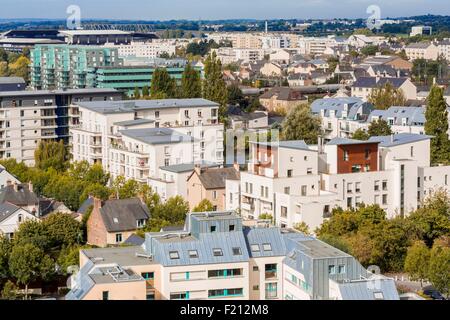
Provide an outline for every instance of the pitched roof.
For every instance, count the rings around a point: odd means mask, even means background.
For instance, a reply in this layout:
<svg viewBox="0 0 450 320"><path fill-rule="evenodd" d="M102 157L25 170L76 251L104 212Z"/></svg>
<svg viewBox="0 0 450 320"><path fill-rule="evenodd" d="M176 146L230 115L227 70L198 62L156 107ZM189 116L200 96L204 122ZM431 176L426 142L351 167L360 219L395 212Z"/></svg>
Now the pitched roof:
<svg viewBox="0 0 450 320"><path fill-rule="evenodd" d="M260 99L270 99L275 96L276 96L277 100L284 100L289 101L302 100L303 98L303 94L298 90L292 89L294 88L284 87L276 87L271 89L262 95L261 94Z"/></svg>
<svg viewBox="0 0 450 320"><path fill-rule="evenodd" d="M362 113L366 114L372 110L373 110L373 106L369 103L365 102L361 99L356 97L341 97L339 98L317 99L311 105L311 109L312 113L320 115L322 110L324 111L324 116L327 117L330 115L330 111L334 109L336 117L341 118L346 105L348 109L347 119L356 119L358 111L361 109Z"/></svg>
<svg viewBox="0 0 450 320"><path fill-rule="evenodd" d="M34 192L30 192L29 188L29 184L19 184L15 185L13 184L4 187L0 192L0 203L8 202L15 205L20 206L36 205L39 204L39 200L37 196Z"/></svg>
<svg viewBox="0 0 450 320"><path fill-rule="evenodd" d="M380 117L384 120L393 119L393 125L403 125L403 119L407 120L406 121L406 125L411 126L423 126L425 123L425 107L415 107L411 106L407 107L403 106L393 106L385 110L374 110L369 116L368 120L372 121L373 117Z"/></svg>
<svg viewBox="0 0 450 320"><path fill-rule="evenodd" d="M5 220L21 208L19 207L9 203L2 203L4 204L0 204L0 222L4 221Z"/></svg>
<svg viewBox="0 0 450 320"><path fill-rule="evenodd" d="M432 45L432 43L430 42L420 42L416 43L412 43L406 46L405 48L408 49L427 49L428 47Z"/></svg>
<svg viewBox="0 0 450 320"><path fill-rule="evenodd" d="M200 174L193 172L199 175L198 176L202 184L205 189L225 189L226 180L239 180L240 176L239 172L233 167L229 167L225 168L202 169ZM192 175L187 179L189 180Z"/></svg>
<svg viewBox="0 0 450 320"><path fill-rule="evenodd" d="M131 245L139 246L143 244L145 240L141 237L135 234L133 234L129 236L129 238L124 241L124 244Z"/></svg>
<svg viewBox="0 0 450 320"><path fill-rule="evenodd" d="M402 86L408 79L409 78L388 78L380 77L382 78L376 77L359 77L361 78L357 78L357 79L353 85L353 87L373 88L382 87L388 83L392 83L393 87L398 88Z"/></svg>
<svg viewBox="0 0 450 320"><path fill-rule="evenodd" d="M101 216L108 232L115 232L137 230L137 220L148 219L150 218L150 213L146 205L142 203L139 199L135 198L131 199L118 199L104 201L100 210Z"/></svg>

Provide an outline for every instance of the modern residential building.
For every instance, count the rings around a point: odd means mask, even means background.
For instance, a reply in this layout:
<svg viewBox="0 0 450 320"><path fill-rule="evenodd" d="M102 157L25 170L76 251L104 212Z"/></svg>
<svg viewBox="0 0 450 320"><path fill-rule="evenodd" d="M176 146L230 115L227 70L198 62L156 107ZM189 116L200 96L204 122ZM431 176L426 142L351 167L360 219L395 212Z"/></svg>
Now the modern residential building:
<svg viewBox="0 0 450 320"><path fill-rule="evenodd" d="M339 207L344 209L355 208L363 204L369 205L376 204L385 210L389 219L400 215L405 216L417 208L423 200L439 188L449 190L448 178L450 174L450 166L430 166L430 136L419 134L402 133L384 137L371 137L367 142L343 138L335 138L324 145L320 140L318 146L308 146L302 141L287 142L257 143L252 144L252 157L248 172L241 172L241 213L245 218L254 219L265 213L273 216L277 225L281 227L292 227L301 222L306 223L312 231L327 219L334 208ZM226 191L227 197L235 192L236 188Z"/></svg>
<svg viewBox="0 0 450 320"><path fill-rule="evenodd" d="M132 41L131 43L127 44L106 43L104 46L110 48L117 48L118 50L119 57L130 57L153 58L157 58L164 54L171 56L175 55L177 46L175 44L160 42L138 42Z"/></svg>
<svg viewBox="0 0 450 320"><path fill-rule="evenodd" d="M141 246L101 249L88 249L80 251L80 269L70 280L71 290L66 296L66 300L280 300L284 299L313 300L399 300L398 294L393 280L380 275L374 275L363 268L353 257L314 238L268 226L266 223L259 223L252 227L246 226L241 217L232 212L189 213L183 230L146 234L145 241Z"/></svg>
<svg viewBox="0 0 450 320"><path fill-rule="evenodd" d="M150 213L146 205L139 199L118 199L103 201L94 198L92 211L87 222L87 243L93 245L100 247L105 247L111 245L120 245L139 229L144 227L150 217Z"/></svg>
<svg viewBox="0 0 450 320"><path fill-rule="evenodd" d="M447 61L450 61L450 39L447 39L440 42L438 42L438 52L439 56L443 56Z"/></svg>
<svg viewBox="0 0 450 320"><path fill-rule="evenodd" d="M431 35L432 33L432 27L430 26L413 26L411 29L411 31L410 36L413 37L419 35Z"/></svg>
<svg viewBox="0 0 450 320"><path fill-rule="evenodd" d="M122 100L122 94L116 90L110 89L70 89L68 90L57 90L53 91L45 90L0 92L0 159L13 158L20 162L22 161L29 165L34 165L34 151L41 140L62 140L69 143L69 127L78 122L78 116L77 111L69 111L69 105L82 101L101 101Z"/></svg>
<svg viewBox="0 0 450 320"><path fill-rule="evenodd" d="M88 71L93 68L105 66L123 66L123 59L119 58L117 49L98 46L58 45L37 45L30 51L31 59L31 70L30 74L31 82L31 87L35 89L53 89L84 88L88 87Z"/></svg>
<svg viewBox="0 0 450 320"><path fill-rule="evenodd" d="M215 168L203 168L200 166L196 166L191 174L186 180L187 186L187 200L192 211L202 200L209 200L213 207L213 211L221 211L225 210L225 189L227 180L233 180L238 181L240 180L239 171L239 167Z"/></svg>
<svg viewBox="0 0 450 320"><path fill-rule="evenodd" d="M166 100L139 100L115 102L93 102L79 103L72 105L80 114L80 123L78 127L71 129L72 138L72 153L74 161L85 160L91 163L101 163L105 169L114 176L123 175L127 178L133 178L146 184L148 178L160 178L160 167L180 164L199 163L205 161L219 164L223 164L223 146L224 126L218 122L218 104L202 99L168 99Z"/></svg>

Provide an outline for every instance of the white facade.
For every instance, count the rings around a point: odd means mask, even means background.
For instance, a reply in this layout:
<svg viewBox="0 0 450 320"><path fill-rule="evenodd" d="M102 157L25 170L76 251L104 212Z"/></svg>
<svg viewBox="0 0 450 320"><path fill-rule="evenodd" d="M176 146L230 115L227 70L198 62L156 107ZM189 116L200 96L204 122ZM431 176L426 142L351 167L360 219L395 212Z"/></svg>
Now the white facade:
<svg viewBox="0 0 450 320"><path fill-rule="evenodd" d="M120 44L108 43L103 46L110 48L117 48L119 57L128 57L151 58L157 58L164 53L166 53L170 56L175 55L176 51L176 45L168 43L154 42L132 42L129 44Z"/></svg>

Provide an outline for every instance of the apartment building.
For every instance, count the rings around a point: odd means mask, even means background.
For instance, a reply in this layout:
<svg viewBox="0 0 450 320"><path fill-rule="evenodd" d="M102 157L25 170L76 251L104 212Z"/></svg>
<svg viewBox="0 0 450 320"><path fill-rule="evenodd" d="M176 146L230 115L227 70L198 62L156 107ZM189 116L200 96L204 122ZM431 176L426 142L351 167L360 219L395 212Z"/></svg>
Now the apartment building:
<svg viewBox="0 0 450 320"><path fill-rule="evenodd" d="M374 108L370 103L366 102L359 98L353 97L343 97L341 98L331 98L315 100L311 105L311 112L321 118L323 131L323 138L328 141L336 137L350 137L357 129L366 127L366 122Z"/></svg>
<svg viewBox="0 0 450 320"><path fill-rule="evenodd" d="M114 176L123 175L127 178L133 178L146 184L148 178L160 178L160 167L206 161L219 164L223 164L223 125L218 122L218 104L202 99L168 99L166 100L141 100L114 102L90 102L74 104L73 108L79 110L80 116L80 123L78 127L71 129L72 137L72 152L74 161L85 160L91 163L101 163L105 169Z"/></svg>
<svg viewBox="0 0 450 320"><path fill-rule="evenodd" d="M69 104L82 101L102 101L121 100L122 96L120 92L112 89L70 89L51 91L45 90L0 92L0 159L13 158L20 162L22 161L29 165L34 165L34 152L40 141L47 140L62 140L68 143L69 139L69 127L78 122L78 116L76 112L69 112Z"/></svg>
<svg viewBox="0 0 450 320"><path fill-rule="evenodd" d="M439 188L449 190L448 179L450 172L450 166L441 166L431 167L430 162L430 136L420 134L401 133L384 137L372 137L367 141L362 141L336 137L324 145L320 140L317 146L308 146L302 141L284 141L268 143L252 143L251 148L252 156L247 172L241 172L240 189L232 183L227 183L226 198L228 208L236 209L236 195L241 196L240 207L242 216L249 219L256 219L264 213L273 216L277 225L283 228L290 228L301 222L306 223L312 231L328 218L334 208L340 207L344 209L355 208L363 204L377 204L386 211L389 218L406 215L418 208L422 200Z"/></svg>
<svg viewBox="0 0 450 320"><path fill-rule="evenodd" d="M438 46L431 42L420 42L418 43L412 43L406 46L405 48L405 52L409 60L412 61L418 59L436 60L438 58L439 52Z"/></svg>
<svg viewBox="0 0 450 320"><path fill-rule="evenodd" d="M163 54L167 54L170 56L175 55L176 51L176 45L168 43L154 42L136 42L132 41L132 42L128 44L124 44L106 43L104 46L108 48L114 48L118 49L118 53L119 57L129 57L152 58L158 58Z"/></svg>
<svg viewBox="0 0 450 320"><path fill-rule="evenodd" d="M399 299L393 280L382 276L375 276L368 272L352 257L314 238L268 226L265 222L247 227L241 217L232 212L189 213L183 230L169 232L147 233L143 246L101 249L80 250L80 271L70 278L71 290L66 296L66 300L225 300L340 299L395 300Z"/></svg>
<svg viewBox="0 0 450 320"><path fill-rule="evenodd" d="M388 82L395 88L402 91L404 97L408 100L413 100L417 99L417 87L413 84L409 78L403 77L390 78L377 76L373 77L360 77L353 83L352 90L352 96L360 98L366 102L374 90L384 87Z"/></svg>
<svg viewBox="0 0 450 320"><path fill-rule="evenodd" d="M117 49L98 46L58 45L36 45L30 52L31 62L30 67L31 69L30 74L31 82L30 86L34 89L44 89L48 90L73 88L74 89L84 88L88 87L88 69L105 66L123 66L123 59L119 58Z"/></svg>
<svg viewBox="0 0 450 320"><path fill-rule="evenodd" d="M443 56L447 61L450 61L450 39L447 39L438 43L438 54L439 56Z"/></svg>
<svg viewBox="0 0 450 320"><path fill-rule="evenodd" d="M66 44L73 45L90 45L95 46L102 45L107 43L122 44L128 44L132 42L132 33L119 30L61 30L60 33L64 38Z"/></svg>

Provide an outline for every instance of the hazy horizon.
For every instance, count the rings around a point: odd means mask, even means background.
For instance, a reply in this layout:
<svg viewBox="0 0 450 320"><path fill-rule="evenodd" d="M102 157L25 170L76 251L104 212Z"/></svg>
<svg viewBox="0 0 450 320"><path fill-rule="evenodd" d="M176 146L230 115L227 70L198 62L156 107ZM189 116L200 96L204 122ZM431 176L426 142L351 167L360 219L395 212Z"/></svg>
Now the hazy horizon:
<svg viewBox="0 0 450 320"><path fill-rule="evenodd" d="M0 19L63 19L67 17L66 10L69 5L78 5L81 9L81 18L90 19L135 20L216 20L239 19L319 19L342 18L366 18L370 15L366 13L367 7L374 4L381 7L381 17L401 17L430 14L445 15L450 15L450 7L447 0L326 0L227 0L223 1L213 0L166 0L162 1L148 0L131 0L125 1L105 0L1 0L1 6Z"/></svg>

